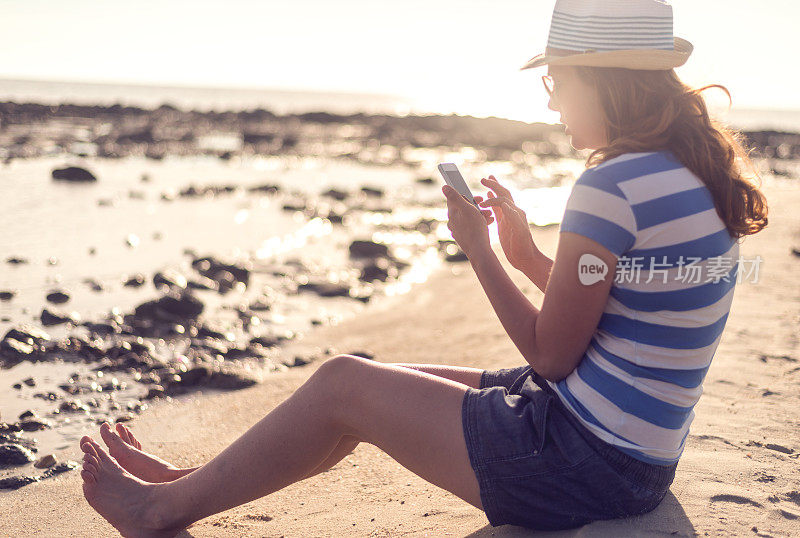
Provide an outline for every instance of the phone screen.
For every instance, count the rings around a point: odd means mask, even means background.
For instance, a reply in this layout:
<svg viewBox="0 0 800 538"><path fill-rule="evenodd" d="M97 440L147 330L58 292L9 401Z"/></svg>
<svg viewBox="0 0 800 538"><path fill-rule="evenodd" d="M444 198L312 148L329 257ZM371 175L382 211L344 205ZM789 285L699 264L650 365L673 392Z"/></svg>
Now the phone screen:
<svg viewBox="0 0 800 538"><path fill-rule="evenodd" d="M471 203L477 207L479 207L475 201L473 196L463 177L457 167L454 163L440 163L438 168L446 183L453 188L463 196Z"/></svg>

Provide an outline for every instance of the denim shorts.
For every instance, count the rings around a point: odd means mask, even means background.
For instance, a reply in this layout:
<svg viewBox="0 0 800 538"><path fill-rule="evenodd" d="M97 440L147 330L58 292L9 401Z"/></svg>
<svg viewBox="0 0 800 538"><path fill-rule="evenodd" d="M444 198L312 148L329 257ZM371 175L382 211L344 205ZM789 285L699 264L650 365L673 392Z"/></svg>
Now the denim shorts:
<svg viewBox="0 0 800 538"><path fill-rule="evenodd" d="M546 381L528 366L485 371L481 378L480 389L468 388L462 403L462 422L470 460L478 480L481 499L487 519L493 527L508 524L539 530L558 530L579 527L593 521L619 518L650 512L663 500L674 478L677 463L666 466L652 464L632 457L594 435L567 409Z"/></svg>

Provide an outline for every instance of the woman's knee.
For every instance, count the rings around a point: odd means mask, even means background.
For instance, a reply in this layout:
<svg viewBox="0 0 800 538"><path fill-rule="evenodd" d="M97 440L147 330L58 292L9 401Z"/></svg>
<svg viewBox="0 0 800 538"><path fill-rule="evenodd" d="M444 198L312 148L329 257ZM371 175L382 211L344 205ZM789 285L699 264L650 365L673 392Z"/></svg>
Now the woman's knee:
<svg viewBox="0 0 800 538"><path fill-rule="evenodd" d="M354 375L355 370L374 362L370 360L357 356L344 354L340 354L329 358L322 362L315 373L320 377L327 379L338 377L348 377Z"/></svg>
<svg viewBox="0 0 800 538"><path fill-rule="evenodd" d="M364 386L363 371L376 363L368 359L351 355L336 355L326 360L317 368L312 377L317 386L317 390L321 391L327 398L331 404L337 404L348 406L355 404L359 389Z"/></svg>

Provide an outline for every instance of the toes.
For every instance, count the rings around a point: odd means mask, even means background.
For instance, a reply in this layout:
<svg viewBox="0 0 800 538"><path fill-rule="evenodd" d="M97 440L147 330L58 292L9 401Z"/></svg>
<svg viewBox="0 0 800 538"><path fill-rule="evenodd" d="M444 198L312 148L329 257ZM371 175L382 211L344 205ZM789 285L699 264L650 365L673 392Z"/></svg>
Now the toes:
<svg viewBox="0 0 800 538"><path fill-rule="evenodd" d="M90 454L84 454L83 462L84 460L84 462L93 464L96 468L99 467L99 462L96 457Z"/></svg>
<svg viewBox="0 0 800 538"><path fill-rule="evenodd" d="M98 471L96 466L94 464L84 461L83 465L82 466L83 471L89 472L94 478L98 475Z"/></svg>
<svg viewBox="0 0 800 538"><path fill-rule="evenodd" d="M116 461L109 455L107 451L103 449L100 445L93 441L93 445L98 459L101 464L106 463L116 463Z"/></svg>
<svg viewBox="0 0 800 538"><path fill-rule="evenodd" d="M125 443L130 444L130 440L125 429L123 424L121 423L116 423L115 428L116 431L119 436Z"/></svg>
<svg viewBox="0 0 800 538"><path fill-rule="evenodd" d="M130 439L132 443L137 449L141 450L142 446L138 439L135 437L133 433L128 427L123 425L123 427Z"/></svg>
<svg viewBox="0 0 800 538"><path fill-rule="evenodd" d="M100 431L101 437L105 443L110 449L119 448L123 441L120 436L114 433L108 423L101 425Z"/></svg>
<svg viewBox="0 0 800 538"><path fill-rule="evenodd" d="M96 457L98 456L95 446L96 446L96 442L90 437L84 436L81 441L80 447L83 452L87 454L90 454Z"/></svg>
<svg viewBox="0 0 800 538"><path fill-rule="evenodd" d="M82 470L80 474L82 478L85 482L90 483L92 484L96 482L94 475L89 472L85 470Z"/></svg>

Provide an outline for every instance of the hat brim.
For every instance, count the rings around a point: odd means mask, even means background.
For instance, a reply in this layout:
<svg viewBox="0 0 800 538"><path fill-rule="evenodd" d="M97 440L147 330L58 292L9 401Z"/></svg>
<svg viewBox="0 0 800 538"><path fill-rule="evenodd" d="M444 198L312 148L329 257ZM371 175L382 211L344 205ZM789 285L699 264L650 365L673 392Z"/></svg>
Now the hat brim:
<svg viewBox="0 0 800 538"><path fill-rule="evenodd" d="M615 67L631 69L652 70L666 70L683 65L688 59L693 49L693 45L688 41L678 37L674 37L674 50L644 49L633 49L597 52L588 52L565 55L548 55L544 53L537 55L519 69L523 70L548 65L560 65L606 67Z"/></svg>

